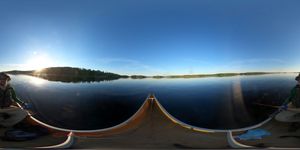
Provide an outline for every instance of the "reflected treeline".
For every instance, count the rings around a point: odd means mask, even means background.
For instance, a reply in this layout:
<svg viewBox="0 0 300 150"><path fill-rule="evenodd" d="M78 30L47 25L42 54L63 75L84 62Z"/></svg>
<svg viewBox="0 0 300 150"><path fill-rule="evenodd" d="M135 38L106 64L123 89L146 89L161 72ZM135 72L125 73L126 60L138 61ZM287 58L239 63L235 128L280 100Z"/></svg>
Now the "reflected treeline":
<svg viewBox="0 0 300 150"><path fill-rule="evenodd" d="M46 68L39 71L20 71L16 70L12 71L8 71L5 73L14 74L22 74L34 76L42 78L50 81L71 82L75 83L80 82L95 82L108 81L115 80L123 78L140 79L151 78L156 79L169 78L167 79L180 78L193 78L214 77L228 77L232 76L251 75L275 74L282 73L288 73L286 72L256 72L234 73L226 73L208 74L204 74L182 75L175 75L161 76L159 75L155 76L133 75L130 76L126 75L121 75L113 73L96 70L86 69L82 68L66 67L49 67L51 68Z"/></svg>
<svg viewBox="0 0 300 150"><path fill-rule="evenodd" d="M34 74L32 75L42 78L52 81L71 82L96 82L107 81L116 80L122 78L128 78L128 76L120 75L113 73L96 70L86 69L82 68L62 67L53 67L51 68L46 68L40 71L32 73Z"/></svg>
<svg viewBox="0 0 300 150"><path fill-rule="evenodd" d="M74 83L83 82L96 82L107 81L116 80L122 78L129 78L129 76L124 75L120 75L113 73L96 70L86 69L82 68L64 67L53 67L49 68L46 68L42 70L38 71L10 71L5 73L14 74L23 74L30 75L45 79L51 81L55 81L66 82L70 83L70 82Z"/></svg>
<svg viewBox="0 0 300 150"><path fill-rule="evenodd" d="M89 82L95 82L110 81L119 79L122 77L109 77L109 78L93 76L72 76L56 75L50 75L45 74L41 75L38 75L37 77L45 79L51 81L57 81L71 83Z"/></svg>
<svg viewBox="0 0 300 150"><path fill-rule="evenodd" d="M155 76L152 78L158 78L156 79L163 78L195 78L212 77L229 77L234 76L251 75L258 75L271 74L275 74L280 72L246 72L244 73L225 73L209 74L203 74L187 75L178 75L162 76Z"/></svg>
<svg viewBox="0 0 300 150"><path fill-rule="evenodd" d="M5 73L17 75L20 74L25 75L29 75L45 79L51 81L57 81L70 83L89 82L95 82L108 81L115 80L123 78L140 79L149 78L149 76L137 75L130 75L132 76L125 75L121 75L113 73L96 70L86 69L82 68L66 67L49 67L51 68L46 68L39 71L20 71L18 70L8 71Z"/></svg>
<svg viewBox="0 0 300 150"><path fill-rule="evenodd" d="M140 75L133 75L129 77L132 79L139 79L150 78L148 76Z"/></svg>

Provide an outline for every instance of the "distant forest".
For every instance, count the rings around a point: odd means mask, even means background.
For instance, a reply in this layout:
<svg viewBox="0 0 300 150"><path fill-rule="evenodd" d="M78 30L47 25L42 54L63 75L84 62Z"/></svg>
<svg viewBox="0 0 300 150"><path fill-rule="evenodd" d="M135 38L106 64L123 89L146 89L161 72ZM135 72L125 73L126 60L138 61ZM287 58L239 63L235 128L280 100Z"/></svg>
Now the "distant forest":
<svg viewBox="0 0 300 150"><path fill-rule="evenodd" d="M51 68L46 68L40 71L10 71L5 73L16 74L23 74L30 75L46 79L50 81L72 82L76 83L77 82L94 82L107 81L114 80L122 78L129 78L129 76L124 75L120 75L113 73L100 71L98 70L94 70L81 68L65 67L49 67Z"/></svg>
<svg viewBox="0 0 300 150"><path fill-rule="evenodd" d="M259 75L270 74L274 74L277 72L247 72L245 73L225 73L209 74L204 74L188 75L179 75L163 76L154 76L154 78L164 78L162 77L169 78L193 78L210 77L228 77L232 76L249 75Z"/></svg>
<svg viewBox="0 0 300 150"><path fill-rule="evenodd" d="M261 75L266 74L283 73L285 72L257 72L235 73L228 73L206 74L184 75L177 75L159 76L155 76L133 75L130 76L126 75L121 75L113 73L96 70L86 69L82 68L66 67L49 67L51 68L47 68L40 70L42 71L17 71L19 70L12 71L8 71L5 73L14 74L22 74L34 76L46 79L50 81L72 82L76 83L77 82L95 82L106 81L115 80L123 78L139 79L150 78L158 79L165 78L193 78L214 77L227 77L231 76L248 75Z"/></svg>

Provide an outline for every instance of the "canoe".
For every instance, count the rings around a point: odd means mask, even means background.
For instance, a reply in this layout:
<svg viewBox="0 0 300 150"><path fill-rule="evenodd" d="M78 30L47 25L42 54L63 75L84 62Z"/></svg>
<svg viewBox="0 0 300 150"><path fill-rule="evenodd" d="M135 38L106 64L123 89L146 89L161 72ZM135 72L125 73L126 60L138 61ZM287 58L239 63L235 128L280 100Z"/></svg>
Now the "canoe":
<svg viewBox="0 0 300 150"><path fill-rule="evenodd" d="M153 95L150 95L135 115L134 115L125 122L117 126L92 133L86 134L78 133L74 133L77 142L73 144L74 148L148 148L190 148L194 149L209 148L219 149L228 148L299 148L300 144L299 139L295 137L300 135L300 130L293 133L286 131L290 124L286 123L281 123L274 120L275 113L273 114L267 119L256 125L239 129L227 130L216 130L197 127L182 122L167 112L166 110ZM271 132L271 135L260 140L254 141L242 141L236 140L235 136L239 135L249 130L259 128Z"/></svg>
<svg viewBox="0 0 300 150"><path fill-rule="evenodd" d="M261 139L257 140L250 140L246 141L240 140L235 140L239 143L243 145L259 148L281 148L285 149L290 148L300 148L300 138L299 140L300 134L300 129L294 132L289 132L289 129L290 123L279 122L272 118L270 121L256 129L263 129L266 131L270 132L271 134L270 136L266 136ZM233 136L237 136L241 134L243 134L243 132L236 132L238 133L233 133Z"/></svg>
<svg viewBox="0 0 300 150"><path fill-rule="evenodd" d="M236 142L242 145L250 147L267 148L281 148L285 149L290 148L300 148L300 127L298 130L294 131L289 131L289 129L291 125L291 123L285 122L281 122L276 120L275 117L279 112L279 110L270 115L270 116L264 123L251 129L262 129L272 134L270 136L266 136L261 139L257 140L247 140L249 141L241 140L236 140ZM298 112L300 110L297 108L293 108L289 103L288 111ZM280 108L280 106L264 105L266 104L258 104L261 106L271 107L276 108ZM246 130L242 132L237 132L233 133L233 137L236 136L240 135L246 132Z"/></svg>
<svg viewBox="0 0 300 150"><path fill-rule="evenodd" d="M31 140L21 141L12 141L0 140L0 148L26 148L30 149L35 148L58 148L56 149L65 148L69 148L73 143L74 142L73 137L71 132L61 131L62 130L57 130L51 126L44 123L35 118L28 112L28 116L25 118L25 122L32 126L39 126L43 128L49 132L49 134L41 136L37 138ZM0 136L3 136L6 130L10 129L2 127L1 129L0 127ZM22 110L21 106L16 104L16 106L20 107Z"/></svg>
<svg viewBox="0 0 300 150"><path fill-rule="evenodd" d="M139 109L133 116L123 123L117 126L92 133L90 135L74 132L76 140L72 147L80 149L87 148L87 149L94 148L98 149L103 148L141 148L230 148L230 144L227 140L227 132L215 132L212 130L208 130L188 125L180 121L172 116L167 112L153 95L150 95Z"/></svg>
<svg viewBox="0 0 300 150"><path fill-rule="evenodd" d="M148 97L134 115L129 118L124 122L118 125L109 128L92 130L72 130L55 127L40 121L32 116L28 117L28 121L32 124L39 125L49 130L51 134L31 141L19 142L0 142L2 148L66 148L87 149L96 148L96 149L105 148L188 148L195 149L206 148L220 149L231 148L300 148L300 143L298 138L296 137L300 135L300 131L294 132L287 132L288 130L289 124L275 121L272 115L264 121L256 125L239 129L229 130L216 130L203 128L190 125L180 121L169 113L167 111L159 102L154 95L149 95ZM236 140L235 137L249 130L258 128L264 129L271 133L271 135L260 140L252 141L246 141Z"/></svg>

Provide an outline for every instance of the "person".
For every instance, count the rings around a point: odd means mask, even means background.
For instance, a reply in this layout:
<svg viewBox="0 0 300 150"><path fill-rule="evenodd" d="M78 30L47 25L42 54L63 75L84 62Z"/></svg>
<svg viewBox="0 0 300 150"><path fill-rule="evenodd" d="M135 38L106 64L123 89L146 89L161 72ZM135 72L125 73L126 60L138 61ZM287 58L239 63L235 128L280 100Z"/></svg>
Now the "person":
<svg viewBox="0 0 300 150"><path fill-rule="evenodd" d="M279 121L284 122L288 122L292 123L289 129L289 131L294 131L300 128L300 72L299 74L295 79L297 82L296 86L291 90L291 93L289 97L283 102L283 104L280 109L281 109L280 113L278 113L275 117L276 120ZM293 108L293 110L289 110L289 108ZM299 111L294 111L298 109L299 107Z"/></svg>
<svg viewBox="0 0 300 150"><path fill-rule="evenodd" d="M5 73L0 73L0 126L5 127L11 127L21 122L26 118L28 114L26 110L22 109L19 107L13 105L14 102L18 103L25 108L29 105L17 98L14 89L10 86L9 81L11 80L10 76Z"/></svg>

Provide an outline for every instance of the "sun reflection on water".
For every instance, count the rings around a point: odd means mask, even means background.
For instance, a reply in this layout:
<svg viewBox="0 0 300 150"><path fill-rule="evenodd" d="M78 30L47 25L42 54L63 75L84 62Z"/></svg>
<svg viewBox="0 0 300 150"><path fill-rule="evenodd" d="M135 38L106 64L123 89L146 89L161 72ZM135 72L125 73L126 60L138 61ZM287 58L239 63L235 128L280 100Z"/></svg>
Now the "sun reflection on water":
<svg viewBox="0 0 300 150"><path fill-rule="evenodd" d="M44 85L42 84L46 83L46 80L40 78L34 77L32 77L29 82L32 84L39 86Z"/></svg>

